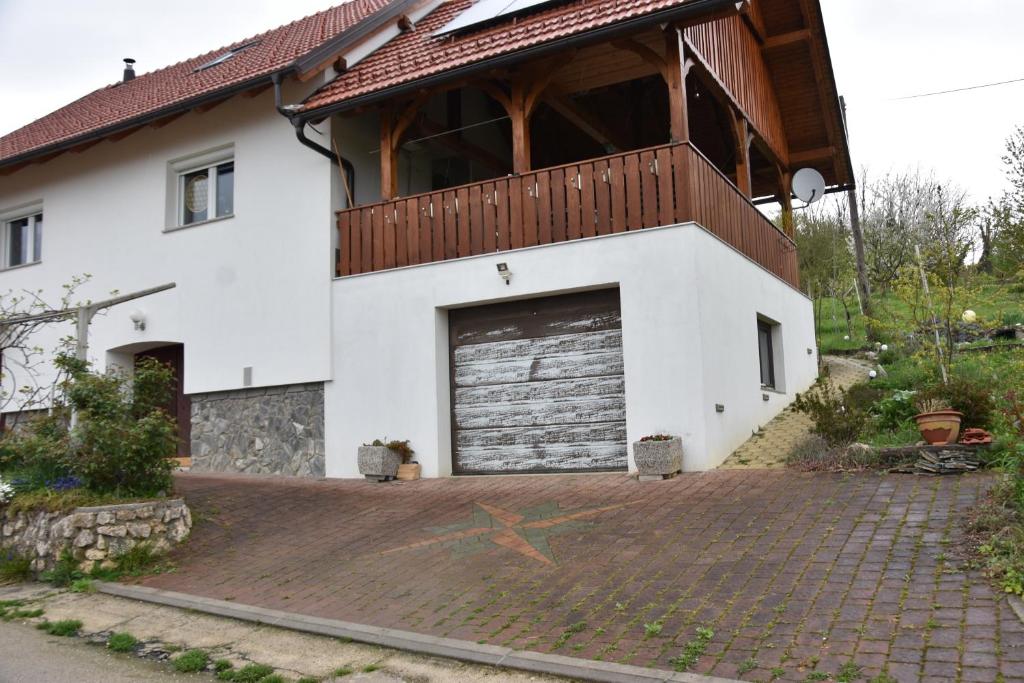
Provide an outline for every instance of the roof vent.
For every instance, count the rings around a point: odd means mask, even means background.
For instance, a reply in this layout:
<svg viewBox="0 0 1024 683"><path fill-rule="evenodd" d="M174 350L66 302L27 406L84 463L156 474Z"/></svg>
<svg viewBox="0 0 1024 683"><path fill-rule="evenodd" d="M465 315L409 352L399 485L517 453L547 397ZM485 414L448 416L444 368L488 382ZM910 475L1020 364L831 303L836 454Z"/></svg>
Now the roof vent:
<svg viewBox="0 0 1024 683"><path fill-rule="evenodd" d="M127 82L133 80L136 76L133 65L137 61L132 58L124 58L124 63L125 65L123 73L123 82Z"/></svg>

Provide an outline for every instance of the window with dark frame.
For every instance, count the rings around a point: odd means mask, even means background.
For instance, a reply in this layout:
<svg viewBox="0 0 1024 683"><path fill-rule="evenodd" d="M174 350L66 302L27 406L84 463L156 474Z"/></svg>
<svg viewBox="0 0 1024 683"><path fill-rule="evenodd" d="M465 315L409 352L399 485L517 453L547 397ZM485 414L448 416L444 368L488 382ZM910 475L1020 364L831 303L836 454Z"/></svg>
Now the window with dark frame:
<svg viewBox="0 0 1024 683"><path fill-rule="evenodd" d="M233 215L234 165L232 159L187 172L179 173L179 193L178 222L181 227Z"/></svg>
<svg viewBox="0 0 1024 683"><path fill-rule="evenodd" d="M2 268L10 268L27 264L40 262L42 253L42 239L43 217L42 213L37 213L1 223L3 229L2 242L0 249L2 253Z"/></svg>
<svg viewBox="0 0 1024 683"><path fill-rule="evenodd" d="M763 388L769 388L774 389L776 385L773 343L772 339L773 333L773 325L760 319L758 322L758 338L761 384Z"/></svg>

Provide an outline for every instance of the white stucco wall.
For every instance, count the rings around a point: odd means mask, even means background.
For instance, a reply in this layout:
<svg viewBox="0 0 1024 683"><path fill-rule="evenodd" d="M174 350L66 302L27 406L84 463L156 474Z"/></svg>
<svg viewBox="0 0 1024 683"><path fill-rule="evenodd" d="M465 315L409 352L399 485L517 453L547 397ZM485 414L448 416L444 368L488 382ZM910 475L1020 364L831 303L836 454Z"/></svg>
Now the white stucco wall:
<svg viewBox="0 0 1024 683"><path fill-rule="evenodd" d="M331 376L330 335L333 211L331 184L336 171L326 158L297 143L292 126L274 110L272 89L252 98L237 96L205 113L191 112L160 129L145 128L117 142L104 141L80 154L67 154L0 178L0 211L41 200L46 221L41 264L0 272L0 290L42 289L47 299L57 300L61 286L77 274L90 273L93 280L76 294L76 299L103 299L113 290L128 292L174 281L177 289L114 308L93 322L89 357L103 369L108 350L130 344L184 342L186 393L226 390L242 387L243 367L252 366L254 387L326 380ZM169 161L229 144L234 146L235 174L234 217L165 233ZM127 316L136 307L147 313L146 331L135 331ZM48 349L67 328L52 330L39 341ZM286 102L298 99L300 92L286 89Z"/></svg>
<svg viewBox="0 0 1024 683"><path fill-rule="evenodd" d="M811 304L808 299L696 225L688 224L336 279L333 302L335 379L325 389L327 476L357 477L356 452L359 444L378 438L410 439L426 476L445 476L451 473L451 451L447 309L610 286L619 286L622 310L628 441L653 433L671 433L683 436L686 470L707 470L719 464L732 450L811 383L816 375L816 357L805 352L814 342ZM782 324L784 344L785 390L764 403L759 379L756 328L758 313ZM507 287L495 272L498 262L506 262L515 275ZM724 413L715 412L715 403L725 404Z"/></svg>

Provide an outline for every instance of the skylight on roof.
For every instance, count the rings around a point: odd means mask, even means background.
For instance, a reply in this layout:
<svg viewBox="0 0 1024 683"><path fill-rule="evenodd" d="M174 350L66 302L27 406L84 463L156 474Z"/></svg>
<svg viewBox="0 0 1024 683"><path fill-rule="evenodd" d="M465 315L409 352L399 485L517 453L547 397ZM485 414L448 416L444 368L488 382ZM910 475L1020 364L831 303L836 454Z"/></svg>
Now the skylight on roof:
<svg viewBox="0 0 1024 683"><path fill-rule="evenodd" d="M442 36L480 25L543 5L552 4L560 0L478 0L469 8L459 15L453 20L434 33L435 36Z"/></svg>
<svg viewBox="0 0 1024 683"><path fill-rule="evenodd" d="M260 41L253 41L236 47L235 47L211 60L194 69L193 73L205 70L227 61L238 54L253 46L257 45Z"/></svg>

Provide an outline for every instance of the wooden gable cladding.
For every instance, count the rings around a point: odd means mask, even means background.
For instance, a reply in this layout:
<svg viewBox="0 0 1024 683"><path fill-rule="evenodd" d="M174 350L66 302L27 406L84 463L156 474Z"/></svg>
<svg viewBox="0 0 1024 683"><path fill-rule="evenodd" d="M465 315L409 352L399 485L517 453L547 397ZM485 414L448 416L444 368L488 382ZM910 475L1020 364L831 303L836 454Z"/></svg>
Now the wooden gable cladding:
<svg viewBox="0 0 1024 683"><path fill-rule="evenodd" d="M703 63L739 106L745 118L778 158L784 161L788 158L787 138L771 73L764 59L760 44L746 20L740 14L705 23L686 27L684 32L688 46L695 54L695 58Z"/></svg>

